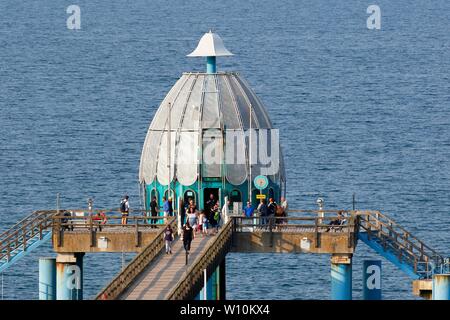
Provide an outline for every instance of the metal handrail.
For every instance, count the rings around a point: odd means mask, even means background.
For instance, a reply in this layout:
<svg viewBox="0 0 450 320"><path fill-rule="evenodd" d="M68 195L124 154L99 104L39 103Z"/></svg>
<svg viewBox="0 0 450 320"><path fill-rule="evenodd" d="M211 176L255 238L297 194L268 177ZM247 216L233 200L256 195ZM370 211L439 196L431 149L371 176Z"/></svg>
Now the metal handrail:
<svg viewBox="0 0 450 320"><path fill-rule="evenodd" d="M364 215L372 217L380 223L395 232L399 235L403 233L395 231L396 230L392 227L395 227L400 230L405 234L407 234L408 239L411 240L416 240L422 246L430 251L435 255L439 255L436 251L424 243L419 239L412 235L407 230L397 223L379 211L365 211L361 213L359 211L358 214L360 215ZM388 221L388 223L384 222L378 218L380 217Z"/></svg>
<svg viewBox="0 0 450 320"><path fill-rule="evenodd" d="M14 229L19 229L14 231L15 232L24 228L43 217L48 218L47 214L48 215L50 216L56 213L56 211L54 210L43 210L39 211L36 211L22 219L10 228L2 233L0 236L0 241L7 239L10 236Z"/></svg>
<svg viewBox="0 0 450 320"><path fill-rule="evenodd" d="M206 268L208 277L214 272L214 268L218 265L220 261L226 254L231 246L232 236L235 220L232 216L229 221L224 225L214 240L205 252L195 260L189 269L185 272L184 277L182 277L167 296L167 300L181 300L192 299L201 286L202 286L203 272Z"/></svg>
<svg viewBox="0 0 450 320"><path fill-rule="evenodd" d="M110 300L115 299L120 296L133 281L163 249L165 244L163 236L164 228L161 229L156 236L153 241L144 248L141 253L137 254L129 264L105 287L100 292L95 299L98 300ZM172 226L173 230L176 230L176 225L177 221L176 217L167 217L171 218L168 223ZM174 237L176 237L178 233L174 232Z"/></svg>
<svg viewBox="0 0 450 320"><path fill-rule="evenodd" d="M415 271L419 273L420 271L418 267L420 265L426 264L426 273L428 273L429 262L433 261L436 266L443 264L443 257L420 240L413 236L405 229L378 211L365 211L363 212L355 212L360 216L365 216L365 219L360 219L360 227L364 230L368 232L369 238L375 232L379 233L378 237L382 240L384 247L388 246L399 255L400 259L409 259L410 262L414 264ZM387 232L382 228L387 229ZM381 220L380 218L384 219L385 221Z"/></svg>
<svg viewBox="0 0 450 320"><path fill-rule="evenodd" d="M25 251L28 240L34 237L38 234L41 239L42 237L42 232L50 228L51 224L51 217L58 211L54 210L44 210L40 211L36 211L21 220L8 230L3 233L0 238L0 259L6 258L8 262L11 257L11 252L21 248Z"/></svg>
<svg viewBox="0 0 450 320"><path fill-rule="evenodd" d="M235 229L245 227L260 227L265 228L269 227L275 230L281 229L300 228L314 228L314 232L326 232L332 230L342 232L347 232L351 229L353 233L357 229L356 216L352 215L344 218L347 220L344 224L332 225L328 223L322 223L325 221L336 221L339 217L335 215L334 216L312 217L296 217L260 216L254 217L238 216L234 215L229 218L236 219L235 224L236 224ZM258 219L259 223L241 223L246 220L252 222ZM308 224L303 224L295 223L296 221L307 222L311 222ZM288 222L286 223L277 224L276 221ZM270 221L266 224L263 224L262 220ZM293 221L294 223L288 223ZM241 228L239 232L242 232Z"/></svg>

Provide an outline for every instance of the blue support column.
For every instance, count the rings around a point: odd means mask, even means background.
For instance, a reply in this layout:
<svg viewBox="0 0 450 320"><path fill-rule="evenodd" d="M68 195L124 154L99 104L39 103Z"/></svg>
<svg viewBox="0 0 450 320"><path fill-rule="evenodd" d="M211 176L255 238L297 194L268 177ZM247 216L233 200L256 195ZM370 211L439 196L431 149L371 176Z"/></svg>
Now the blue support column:
<svg viewBox="0 0 450 320"><path fill-rule="evenodd" d="M352 260L351 256L334 256L333 254L331 261L331 300L352 300Z"/></svg>
<svg viewBox="0 0 450 320"><path fill-rule="evenodd" d="M207 56L207 74L216 73L216 57L214 56Z"/></svg>
<svg viewBox="0 0 450 320"><path fill-rule="evenodd" d="M76 253L74 254L59 254L56 260L56 271L57 293L57 300L83 300L83 257L84 253Z"/></svg>
<svg viewBox="0 0 450 320"><path fill-rule="evenodd" d="M209 278L207 282L207 300L215 300L214 297L214 287L213 283L215 282L214 273L209 277Z"/></svg>
<svg viewBox="0 0 450 320"><path fill-rule="evenodd" d="M226 261L225 256L219 266L218 271L219 271L217 279L218 281L219 286L218 290L219 294L219 300L226 300Z"/></svg>
<svg viewBox="0 0 450 320"><path fill-rule="evenodd" d="M363 263L363 300L382 300L381 275L381 260L365 260Z"/></svg>
<svg viewBox="0 0 450 320"><path fill-rule="evenodd" d="M56 300L56 258L40 258L39 261L39 300Z"/></svg>
<svg viewBox="0 0 450 320"><path fill-rule="evenodd" d="M432 299L435 300L450 300L450 274L435 274L434 276L433 274L432 293Z"/></svg>
<svg viewBox="0 0 450 320"><path fill-rule="evenodd" d="M199 295L200 300L209 300L208 297L210 293L209 292L208 284L209 282L207 278L206 268L205 270L204 268L203 273L203 287L200 292Z"/></svg>
<svg viewBox="0 0 450 320"><path fill-rule="evenodd" d="M215 271L213 273L211 277L212 283L212 300L219 300L219 291L218 293L219 285L218 281L219 277L219 267L217 267Z"/></svg>

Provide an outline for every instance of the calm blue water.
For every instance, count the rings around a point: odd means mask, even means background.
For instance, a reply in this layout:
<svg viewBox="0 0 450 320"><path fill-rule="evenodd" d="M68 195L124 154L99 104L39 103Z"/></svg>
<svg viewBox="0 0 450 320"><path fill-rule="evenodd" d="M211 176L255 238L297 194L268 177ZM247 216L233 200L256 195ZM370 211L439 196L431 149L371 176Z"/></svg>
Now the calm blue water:
<svg viewBox="0 0 450 320"><path fill-rule="evenodd" d="M81 8L81 31L66 29L66 9L73 1L25 1L0 0L0 232L35 209L54 208L56 193L61 192L63 207L80 207L90 195L95 197L95 205L101 207L116 205L125 191L130 195L132 207L139 205L137 176L141 149L148 126L161 100L183 71L204 70L204 60L184 57L195 47L200 36L211 28L218 32L235 56L218 60L219 69L240 71L265 103L276 127L280 127L288 177L288 198L291 207L314 209L316 197L323 196L327 208L351 208L352 193L356 193L358 208L382 210L443 254L450 255L450 3L446 0L425 1L419 0L375 1L381 7L382 19L381 31L366 29L367 7L372 1L271 1L143 1L75 1ZM227 258L228 299L328 299L330 293L329 256L307 255L258 255L230 254ZM38 258L53 254L49 243L4 272L4 299L37 299ZM93 297L121 267L121 254L98 254L85 257L85 297ZM412 299L410 280L384 260L383 290L385 299ZM361 299L361 265L364 258L380 258L360 243L354 261L354 299Z"/></svg>

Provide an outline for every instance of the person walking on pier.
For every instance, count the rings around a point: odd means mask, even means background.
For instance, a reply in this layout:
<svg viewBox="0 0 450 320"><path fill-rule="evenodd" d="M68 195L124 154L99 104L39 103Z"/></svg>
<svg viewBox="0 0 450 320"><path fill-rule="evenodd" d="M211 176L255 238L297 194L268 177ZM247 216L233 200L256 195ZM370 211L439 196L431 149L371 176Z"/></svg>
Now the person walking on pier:
<svg viewBox="0 0 450 320"><path fill-rule="evenodd" d="M150 220L151 228L157 228L156 223L157 223L157 219L155 217L159 216L158 215L158 205L156 197L154 196L150 204L151 212L150 212L152 217L154 217L151 219Z"/></svg>
<svg viewBox="0 0 450 320"><path fill-rule="evenodd" d="M121 202L120 209L122 217L121 221L122 225L126 225L128 220L130 206L129 205L129 197L127 194L122 200Z"/></svg>
<svg viewBox="0 0 450 320"><path fill-rule="evenodd" d="M228 220L229 214L229 208L231 204L230 200L227 200L227 201L223 206L221 211L220 222L221 225L227 222Z"/></svg>
<svg viewBox="0 0 450 320"><path fill-rule="evenodd" d="M169 206L168 211L168 216L172 217L173 215L174 217L173 202L171 197L169 197L168 202Z"/></svg>
<svg viewBox="0 0 450 320"><path fill-rule="evenodd" d="M270 223L277 222L273 220L276 214L277 208L277 204L274 200L273 198L269 198L268 211L269 221Z"/></svg>
<svg viewBox="0 0 450 320"><path fill-rule="evenodd" d="M252 217L254 213L254 209L250 201L247 201L247 205L244 209L244 216L248 218Z"/></svg>
<svg viewBox="0 0 450 320"><path fill-rule="evenodd" d="M260 205L258 207L259 215L261 218L261 223L262 225L266 225L267 223L268 210L268 206L266 204L265 199L261 199Z"/></svg>
<svg viewBox="0 0 450 320"><path fill-rule="evenodd" d="M209 217L209 223L213 229L215 229L216 234L218 231L218 224L220 220L220 210L218 204L216 203L211 209L211 211Z"/></svg>
<svg viewBox="0 0 450 320"><path fill-rule="evenodd" d="M185 225L183 227L183 243L186 253L190 253L189 252L191 248L191 243L195 236L193 229L189 223L189 221L187 221Z"/></svg>
<svg viewBox="0 0 450 320"><path fill-rule="evenodd" d="M171 248L172 242L174 239L173 231L170 225L167 225L167 226L164 232L164 236L165 244L166 254L172 254Z"/></svg>
<svg viewBox="0 0 450 320"><path fill-rule="evenodd" d="M198 213L195 207L193 207L189 206L187 212L187 222L185 223L189 223L190 226L195 229L197 227L198 221Z"/></svg>
<svg viewBox="0 0 450 320"><path fill-rule="evenodd" d="M167 223L167 218L169 214L170 206L169 201L165 198L167 197L163 197L163 203L164 219L164 223Z"/></svg>
<svg viewBox="0 0 450 320"><path fill-rule="evenodd" d="M187 205L186 206L185 212L182 214L181 221L182 225L184 225L184 224L187 219L187 214L190 212L197 212L197 208L195 203L193 199L191 198L189 198L189 201Z"/></svg>
<svg viewBox="0 0 450 320"><path fill-rule="evenodd" d="M214 206L217 202L213 194L210 194L210 198L206 201L205 208L205 212L209 215Z"/></svg>
<svg viewBox="0 0 450 320"><path fill-rule="evenodd" d="M94 225L94 231L97 231L97 227L101 233L102 229L102 226L107 223L107 219L105 214L103 211L99 211L99 212L92 216L92 220Z"/></svg>
<svg viewBox="0 0 450 320"><path fill-rule="evenodd" d="M207 235L208 235L208 220L203 210L200 215L200 222L202 226L201 228L202 232L202 236Z"/></svg>
<svg viewBox="0 0 450 320"><path fill-rule="evenodd" d="M281 207L283 210L283 215L284 217L288 217L288 203L286 198L285 197L281 197ZM288 222L287 219L283 219L283 223L287 223Z"/></svg>

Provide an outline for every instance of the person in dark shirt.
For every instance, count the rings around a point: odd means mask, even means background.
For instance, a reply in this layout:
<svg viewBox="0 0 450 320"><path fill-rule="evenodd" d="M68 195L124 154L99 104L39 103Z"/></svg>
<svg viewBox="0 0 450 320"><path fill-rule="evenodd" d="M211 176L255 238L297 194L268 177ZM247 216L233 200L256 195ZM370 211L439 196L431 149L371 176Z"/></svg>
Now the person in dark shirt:
<svg viewBox="0 0 450 320"><path fill-rule="evenodd" d="M274 200L273 198L269 198L268 211L269 222L275 223L275 220L272 220L275 216L277 208L277 204Z"/></svg>
<svg viewBox="0 0 450 320"><path fill-rule="evenodd" d="M183 231L183 242L184 248L188 254L191 248L191 243L194 238L194 234L193 229L190 225L188 220L182 229Z"/></svg>
<svg viewBox="0 0 450 320"><path fill-rule="evenodd" d="M173 216L174 214L172 198L170 196L168 201L169 207L168 215L170 216Z"/></svg>
<svg viewBox="0 0 450 320"><path fill-rule="evenodd" d="M173 231L170 225L167 225L167 226L164 232L165 246L166 250L166 254L172 254L171 248L172 242L174 239Z"/></svg>
<svg viewBox="0 0 450 320"><path fill-rule="evenodd" d="M268 212L269 218L271 215L271 217L275 216L277 205L273 198L270 198L269 201L268 208Z"/></svg>
<svg viewBox="0 0 450 320"><path fill-rule="evenodd" d="M217 204L215 204L210 208L208 216L208 221L212 228L217 228L217 220L215 218L216 212L218 212L219 208Z"/></svg>
<svg viewBox="0 0 450 320"><path fill-rule="evenodd" d="M150 204L151 214L152 217L157 217L158 215L158 204L155 196L154 196ZM152 224L151 228L157 228L157 226L155 224L157 223L157 219L156 218L152 218L151 220L150 218L150 224Z"/></svg>
<svg viewBox="0 0 450 320"><path fill-rule="evenodd" d="M262 199L260 204L258 208L259 209L259 213L262 218L260 223L264 225L267 224L267 216L269 215L268 208L264 199Z"/></svg>
<svg viewBox="0 0 450 320"><path fill-rule="evenodd" d="M210 194L210 197L206 203L205 208L205 212L209 215L214 206L217 202L217 200L215 199L213 194Z"/></svg>

